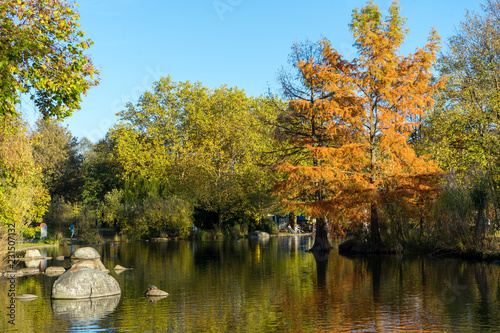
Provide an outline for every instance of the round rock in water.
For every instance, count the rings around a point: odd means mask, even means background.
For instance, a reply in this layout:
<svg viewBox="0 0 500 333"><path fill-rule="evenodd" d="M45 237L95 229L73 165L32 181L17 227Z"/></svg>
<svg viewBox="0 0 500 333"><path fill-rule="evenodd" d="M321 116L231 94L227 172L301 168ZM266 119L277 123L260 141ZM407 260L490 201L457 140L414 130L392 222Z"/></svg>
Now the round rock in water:
<svg viewBox="0 0 500 333"><path fill-rule="evenodd" d="M40 251L37 249L27 249L24 258L40 258L42 257Z"/></svg>
<svg viewBox="0 0 500 333"><path fill-rule="evenodd" d="M100 270L84 268L71 268L59 277L54 283L52 289L52 298L57 299L77 299L101 297L116 295L121 293L120 287L117 281L111 276Z"/></svg>
<svg viewBox="0 0 500 333"><path fill-rule="evenodd" d="M145 293L145 296L152 296L156 297L167 296L170 294L166 292L157 288L156 286L152 285L150 285L148 289Z"/></svg>
<svg viewBox="0 0 500 333"><path fill-rule="evenodd" d="M49 276L55 276L63 274L66 270L64 267L58 266L50 266L45 269L44 273Z"/></svg>
<svg viewBox="0 0 500 333"><path fill-rule="evenodd" d="M73 252L71 254L70 258L73 259L100 259L100 255L98 251L95 248L91 247L81 247L83 248L79 248Z"/></svg>

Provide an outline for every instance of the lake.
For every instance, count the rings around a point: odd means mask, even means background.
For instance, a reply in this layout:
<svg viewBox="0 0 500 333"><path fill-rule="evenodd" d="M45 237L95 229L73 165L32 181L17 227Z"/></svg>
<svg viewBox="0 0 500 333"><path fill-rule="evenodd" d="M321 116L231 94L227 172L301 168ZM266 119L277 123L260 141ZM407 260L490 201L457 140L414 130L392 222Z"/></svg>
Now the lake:
<svg viewBox="0 0 500 333"><path fill-rule="evenodd" d="M0 303L3 307L0 331L5 332L276 332L487 332L500 332L500 265L421 256L379 256L350 258L339 255L337 251L338 242L333 241L334 250L328 257L316 258L313 254L305 252L314 243L311 236L272 237L269 241L248 240L139 242L113 244L109 243L96 247L111 275L116 278L122 290L120 297L79 301L51 300L51 286L57 278L40 275L17 278L16 293L31 293L42 297L29 302L16 301L15 326L9 324L7 315L9 280L0 279ZM151 283L171 295L156 302L149 301L143 294ZM61 255L69 256L76 247L67 246L41 249L42 254L54 257ZM117 264L134 269L117 274L111 269ZM70 266L69 261L49 260L46 265Z"/></svg>

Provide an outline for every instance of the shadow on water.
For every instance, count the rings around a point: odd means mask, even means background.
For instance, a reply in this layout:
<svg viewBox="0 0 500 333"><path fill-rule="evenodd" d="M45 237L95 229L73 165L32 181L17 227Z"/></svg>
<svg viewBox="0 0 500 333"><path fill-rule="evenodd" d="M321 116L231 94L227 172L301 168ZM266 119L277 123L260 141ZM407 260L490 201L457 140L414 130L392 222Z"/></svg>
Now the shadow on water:
<svg viewBox="0 0 500 333"><path fill-rule="evenodd" d="M316 264L317 286L318 289L325 289L327 286L327 278L328 264L328 260L330 253L331 252L321 251L316 251L312 253L315 259Z"/></svg>
<svg viewBox="0 0 500 333"><path fill-rule="evenodd" d="M316 320L321 323L328 322L329 311L327 307L328 301L328 264L330 252L322 251L315 251L310 253L312 253L314 257L316 265L316 287L315 285L316 292L315 301L317 310L316 316Z"/></svg>
<svg viewBox="0 0 500 333"><path fill-rule="evenodd" d="M477 287L479 294L479 300L475 303L474 310L478 323L479 327L487 327L490 322L491 322L494 309L493 310L490 298L491 292L491 287L494 282L492 280L492 269L491 265L480 264L475 267L474 272L474 277Z"/></svg>

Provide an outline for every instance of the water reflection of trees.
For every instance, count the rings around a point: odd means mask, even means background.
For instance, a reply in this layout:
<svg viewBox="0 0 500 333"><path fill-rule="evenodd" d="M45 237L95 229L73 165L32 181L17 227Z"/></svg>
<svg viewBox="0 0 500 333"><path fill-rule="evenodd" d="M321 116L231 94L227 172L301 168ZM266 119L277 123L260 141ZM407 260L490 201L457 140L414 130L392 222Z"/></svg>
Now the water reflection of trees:
<svg viewBox="0 0 500 333"><path fill-rule="evenodd" d="M303 251L309 246L297 237L283 237L266 243L246 240L235 241L143 243L106 245L101 250L105 267L113 267L117 264L135 268L119 275L113 274L122 288L122 297L116 309L97 322L100 327L120 327L143 331L167 330L176 331L308 331L355 330L398 331L402 330L443 331L459 331L465 327L476 329L496 326L496 318L500 317L500 290L499 286L500 268L495 265L425 257L399 257L395 256L347 258L333 252L325 259ZM68 321L55 314L50 299L50 286L55 279L43 275L20 279L18 292L40 294L43 298L21 305L17 314L21 329L33 331L32 327L38 327L40 331L57 331L52 327L68 328ZM142 295L150 283L169 292L170 296L153 304ZM8 305L8 298L0 292L0 306ZM0 288L5 289L6 280L0 280ZM6 331L5 323L0 323L0 331Z"/></svg>

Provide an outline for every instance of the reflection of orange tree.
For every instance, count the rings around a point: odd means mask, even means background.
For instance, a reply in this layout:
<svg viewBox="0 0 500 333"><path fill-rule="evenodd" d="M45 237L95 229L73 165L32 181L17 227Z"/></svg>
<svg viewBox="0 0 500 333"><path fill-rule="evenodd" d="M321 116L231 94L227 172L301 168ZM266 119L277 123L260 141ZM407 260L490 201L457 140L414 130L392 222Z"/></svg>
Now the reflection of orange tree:
<svg viewBox="0 0 500 333"><path fill-rule="evenodd" d="M371 329L381 332L389 330L397 331L404 330L440 331L445 322L441 310L442 302L439 297L439 288L444 287L436 282L437 265L433 262L426 261L427 271L419 260L409 261L396 258L389 258L370 260L353 260L338 256L330 256L328 273L326 285L320 288L316 288L314 293L296 309L297 305L290 302L290 311L297 315L304 311L304 316L311 316L317 319L317 324L314 328L318 331L327 331L333 328L344 330L356 330ZM431 289L436 286L436 290Z"/></svg>
<svg viewBox="0 0 500 333"><path fill-rule="evenodd" d="M113 326L140 331L196 331L209 332L232 331L250 331L254 332L285 331L323 332L336 330L349 331L374 328L377 332L392 331L461 331L467 319L467 327L492 326L500 315L500 309L494 305L498 303L500 270L494 265L424 257L414 258L385 257L379 260L353 259L330 254L326 271L319 282L314 257L301 251L283 251L275 238L265 244L244 241L236 242L181 242L171 241L159 244L146 243L118 244L120 259L110 258L107 251L103 252L103 262L107 268L118 263L135 269L115 276L122 287L121 303L112 314ZM57 327L67 328L69 323L52 314L49 286L40 284L38 277L19 279L17 293L31 293L48 296L17 307L16 326L21 331L60 331ZM170 297L150 305L147 299L141 296L149 284L154 284L170 293ZM9 301L6 293L0 293L0 306L7 306ZM7 290L8 279L0 279L0 290ZM0 321L0 331L7 331L7 321ZM293 249L294 236L286 240ZM103 320L98 325L110 325L109 321Z"/></svg>
<svg viewBox="0 0 500 333"><path fill-rule="evenodd" d="M409 136L419 124L419 120L434 103L432 96L441 83L431 84L432 68L439 46L439 37L434 30L430 33L428 45L407 56L397 56L407 31L404 27L405 19L399 16L399 8L395 1L389 9L390 15L383 21L378 7L372 3L360 10L354 10L351 27L359 57L353 61L345 60L326 39L318 43L321 50L316 58L300 59L296 65L305 90L318 92L315 98L290 98L288 107L281 116L277 132L302 155L300 159L293 154L276 169L285 177L276 187L276 192L282 196L284 204L293 209L304 210L318 218L316 241L312 249L328 250L329 244L323 231L325 220L347 215L354 221L364 219L366 211L370 218L371 238L375 246L381 243L379 231L379 211L384 199L395 193L399 199L412 202L433 190L439 168L434 164L418 157L409 143Z"/></svg>

